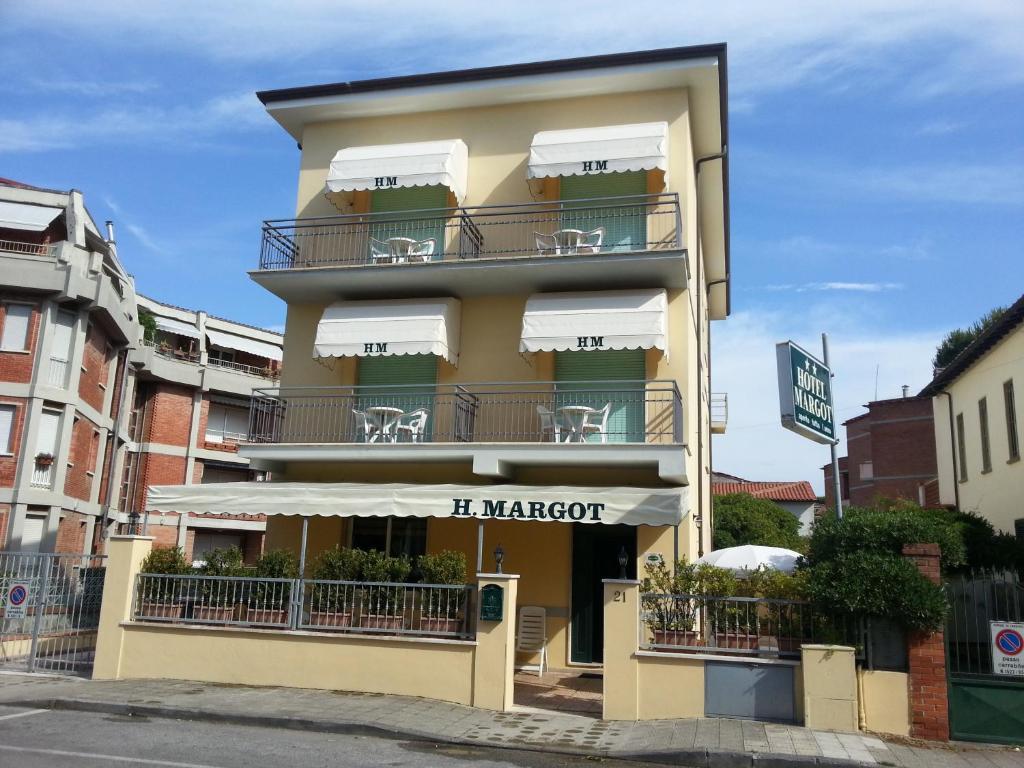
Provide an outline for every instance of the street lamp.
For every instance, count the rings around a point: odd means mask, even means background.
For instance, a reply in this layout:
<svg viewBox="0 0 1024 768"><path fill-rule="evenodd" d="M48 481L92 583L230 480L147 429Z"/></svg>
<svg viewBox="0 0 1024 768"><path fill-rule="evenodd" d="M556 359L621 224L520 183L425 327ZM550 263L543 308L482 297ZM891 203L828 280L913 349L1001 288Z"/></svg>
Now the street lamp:
<svg viewBox="0 0 1024 768"><path fill-rule="evenodd" d="M618 555L618 562L620 569L620 573L619 578L623 580L627 579L627 573L626 569L628 562L628 555L625 546L622 546Z"/></svg>
<svg viewBox="0 0 1024 768"><path fill-rule="evenodd" d="M494 551L493 555L495 560L496 566L496 573L501 575L502 571L502 564L504 557L504 551L501 545L499 544Z"/></svg>

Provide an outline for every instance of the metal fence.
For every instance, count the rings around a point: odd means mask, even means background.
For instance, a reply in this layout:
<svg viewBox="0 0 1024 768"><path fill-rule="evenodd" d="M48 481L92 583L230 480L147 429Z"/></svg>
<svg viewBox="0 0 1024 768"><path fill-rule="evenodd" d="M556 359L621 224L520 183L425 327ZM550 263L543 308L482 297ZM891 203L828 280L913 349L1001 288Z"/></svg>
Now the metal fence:
<svg viewBox="0 0 1024 768"><path fill-rule="evenodd" d="M230 360L225 360L212 357L208 357L208 365L211 367L222 368L242 373L247 375L270 379L275 379L279 378L279 371L268 366L258 366L240 363Z"/></svg>
<svg viewBox="0 0 1024 768"><path fill-rule="evenodd" d="M53 257L56 253L57 249L57 244L40 244L0 239L0 251L9 253L35 255L38 256Z"/></svg>
<svg viewBox="0 0 1024 768"><path fill-rule="evenodd" d="M603 253L672 250L683 248L681 212L677 193L486 206L412 210L398 213L372 213L264 221L259 268L265 270L354 265L379 265L475 259L588 255Z"/></svg>
<svg viewBox="0 0 1024 768"><path fill-rule="evenodd" d="M443 585L204 576L143 574L137 576L133 600L133 620L152 622L394 635L471 638L475 633L472 605L475 588L470 585Z"/></svg>
<svg viewBox="0 0 1024 768"><path fill-rule="evenodd" d="M1012 572L979 572L951 577L946 583L946 593L949 604L946 631L948 670L952 676L993 676L991 647L992 641L991 622L1024 622L1024 585L1020 575Z"/></svg>
<svg viewBox="0 0 1024 768"><path fill-rule="evenodd" d="M854 645L859 658L865 657L865 622L826 614L804 601L747 597L725 597L685 594L658 594L646 593L641 595L641 645L646 649L748 655L799 656L802 644L827 642Z"/></svg>
<svg viewBox="0 0 1024 768"><path fill-rule="evenodd" d="M652 381L628 381L496 383L428 386L416 385L255 389L250 406L249 441L257 443L402 443L447 442L683 443L683 401L675 381L656 380Z"/></svg>
<svg viewBox="0 0 1024 768"><path fill-rule="evenodd" d="M82 673L90 668L93 661L106 566L106 556L42 553L0 552L0 664L25 670Z"/></svg>

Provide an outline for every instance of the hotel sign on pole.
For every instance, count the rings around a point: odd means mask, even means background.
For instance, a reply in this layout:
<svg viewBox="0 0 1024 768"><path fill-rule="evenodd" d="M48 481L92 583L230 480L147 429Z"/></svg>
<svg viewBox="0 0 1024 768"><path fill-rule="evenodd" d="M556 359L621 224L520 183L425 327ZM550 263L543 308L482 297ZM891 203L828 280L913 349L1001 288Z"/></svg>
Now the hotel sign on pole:
<svg viewBox="0 0 1024 768"><path fill-rule="evenodd" d="M780 407L782 425L794 432L822 444L834 444L836 440L835 432L830 369L821 361L792 342L788 341L776 345Z"/></svg>

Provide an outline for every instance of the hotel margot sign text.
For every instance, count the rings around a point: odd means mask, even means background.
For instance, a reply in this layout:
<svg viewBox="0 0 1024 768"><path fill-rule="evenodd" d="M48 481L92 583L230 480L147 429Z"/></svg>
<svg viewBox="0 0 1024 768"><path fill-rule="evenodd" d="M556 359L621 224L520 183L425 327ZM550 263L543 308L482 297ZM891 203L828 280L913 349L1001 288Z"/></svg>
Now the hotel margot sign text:
<svg viewBox="0 0 1024 768"><path fill-rule="evenodd" d="M822 444L834 444L835 432L830 370L818 359L792 342L788 341L776 345L780 410L782 425L794 432Z"/></svg>

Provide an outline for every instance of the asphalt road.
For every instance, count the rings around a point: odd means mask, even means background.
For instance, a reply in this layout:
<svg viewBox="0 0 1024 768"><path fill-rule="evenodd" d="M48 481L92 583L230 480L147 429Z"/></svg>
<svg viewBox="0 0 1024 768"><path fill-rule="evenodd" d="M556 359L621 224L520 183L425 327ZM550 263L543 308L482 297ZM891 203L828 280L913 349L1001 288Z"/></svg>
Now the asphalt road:
<svg viewBox="0 0 1024 768"><path fill-rule="evenodd" d="M0 768L184 768L292 768L389 766L478 768L589 766L606 761L557 755L445 745L363 736L327 734L277 729L63 711L37 710L0 706ZM609 766L639 768L641 764L607 760Z"/></svg>

